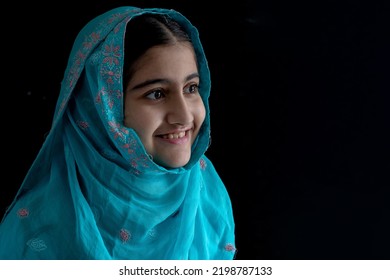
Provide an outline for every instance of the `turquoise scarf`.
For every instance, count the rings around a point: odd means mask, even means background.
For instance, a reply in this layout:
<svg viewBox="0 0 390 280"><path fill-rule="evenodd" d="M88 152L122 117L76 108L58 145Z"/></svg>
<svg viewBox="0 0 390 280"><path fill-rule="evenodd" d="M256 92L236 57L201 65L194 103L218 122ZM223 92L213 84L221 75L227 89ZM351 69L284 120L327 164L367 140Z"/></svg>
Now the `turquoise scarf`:
<svg viewBox="0 0 390 280"><path fill-rule="evenodd" d="M162 9L142 9L134 7L119 7L103 14L92 20L81 30L74 43L62 83L51 130L0 225L0 259L179 259L233 259L235 254L234 224L231 201L224 185L205 153L209 145L210 133L209 108L210 74L197 29L182 15L174 10ZM154 163L148 156L135 131L123 125L123 106L122 73L124 50L124 37L126 25L132 18L147 13L167 14L185 27L193 42L197 57L200 77L200 92L206 108L206 119L193 146L191 159L185 167L168 170Z"/></svg>

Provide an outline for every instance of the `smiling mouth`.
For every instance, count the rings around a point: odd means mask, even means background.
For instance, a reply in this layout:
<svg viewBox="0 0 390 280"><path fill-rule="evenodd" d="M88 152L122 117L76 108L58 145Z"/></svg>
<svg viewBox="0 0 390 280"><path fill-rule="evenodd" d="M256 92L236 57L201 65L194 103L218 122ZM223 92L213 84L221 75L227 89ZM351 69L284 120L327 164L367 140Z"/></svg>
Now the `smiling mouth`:
<svg viewBox="0 0 390 280"><path fill-rule="evenodd" d="M165 139L178 139L182 138L187 134L185 133L187 132L183 131L178 133L173 133L161 135L162 138Z"/></svg>

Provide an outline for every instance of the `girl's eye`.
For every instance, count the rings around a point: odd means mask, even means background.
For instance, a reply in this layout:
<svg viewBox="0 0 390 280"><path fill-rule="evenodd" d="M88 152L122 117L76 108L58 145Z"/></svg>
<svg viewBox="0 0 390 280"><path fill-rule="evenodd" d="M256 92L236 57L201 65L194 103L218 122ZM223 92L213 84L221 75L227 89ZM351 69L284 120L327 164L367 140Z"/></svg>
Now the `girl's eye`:
<svg viewBox="0 0 390 280"><path fill-rule="evenodd" d="M162 91L160 90L155 90L151 92L145 96L145 97L149 99L156 100L161 98L165 96L164 95Z"/></svg>
<svg viewBox="0 0 390 280"><path fill-rule="evenodd" d="M189 85L185 91L186 92L194 94L192 93L198 93L199 89L199 86L196 84L192 84L190 85Z"/></svg>

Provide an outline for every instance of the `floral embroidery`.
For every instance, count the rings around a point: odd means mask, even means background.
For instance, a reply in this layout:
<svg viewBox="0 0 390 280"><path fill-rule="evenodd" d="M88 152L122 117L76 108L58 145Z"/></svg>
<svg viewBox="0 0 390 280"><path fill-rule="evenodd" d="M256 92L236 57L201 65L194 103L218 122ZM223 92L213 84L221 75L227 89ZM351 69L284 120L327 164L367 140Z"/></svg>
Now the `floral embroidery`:
<svg viewBox="0 0 390 280"><path fill-rule="evenodd" d="M25 218L29 216L29 210L26 208L22 208L18 210L17 213L18 217L21 218Z"/></svg>
<svg viewBox="0 0 390 280"><path fill-rule="evenodd" d="M120 50L121 50L120 46L108 45L107 44L104 48L103 55L106 57L103 59L103 63L109 63L107 64L111 66L114 65L120 65L119 58L121 58Z"/></svg>
<svg viewBox="0 0 390 280"><path fill-rule="evenodd" d="M45 243L42 239L37 238L33 238L33 239L28 240L26 244L33 250L38 252L47 249L47 247Z"/></svg>
<svg viewBox="0 0 390 280"><path fill-rule="evenodd" d="M125 229L121 229L120 232L120 237L123 243L125 243L129 240L131 239L131 235L130 232Z"/></svg>
<svg viewBox="0 0 390 280"><path fill-rule="evenodd" d="M202 157L200 160L200 166L202 170L205 170L207 166L206 162Z"/></svg>
<svg viewBox="0 0 390 280"><path fill-rule="evenodd" d="M126 151L127 149L128 154L133 154L134 152L134 150L133 150L131 145L130 144L127 144L123 145L123 147Z"/></svg>
<svg viewBox="0 0 390 280"><path fill-rule="evenodd" d="M153 228L149 230L147 234L150 239L155 239L157 235L157 232L155 228Z"/></svg>
<svg viewBox="0 0 390 280"><path fill-rule="evenodd" d="M89 126L89 125L86 121L82 121L81 120L77 121L77 124L80 128L84 130L88 128Z"/></svg>
<svg viewBox="0 0 390 280"><path fill-rule="evenodd" d="M120 99L122 95L118 90L114 91L106 89L107 88L102 88L97 94L95 98L95 102L98 104L103 105L107 105L110 110L112 110L115 104L115 99ZM104 107L102 110L103 110L104 113Z"/></svg>
<svg viewBox="0 0 390 280"><path fill-rule="evenodd" d="M86 40L83 44L83 48L86 49L91 49L96 42L99 42L101 36L100 33L93 32L88 36L90 37L86 37Z"/></svg>
<svg viewBox="0 0 390 280"><path fill-rule="evenodd" d="M235 246L233 244L229 243L225 245L225 250L231 252L235 252L236 250Z"/></svg>
<svg viewBox="0 0 390 280"><path fill-rule="evenodd" d="M132 160L131 163L130 163L133 168L137 168L138 164L137 164L136 160Z"/></svg>
<svg viewBox="0 0 390 280"><path fill-rule="evenodd" d="M117 138L124 139L126 134L127 136L129 133L129 132L126 128L122 127L121 128L121 124L113 121L109 121L108 123L110 127L111 132L115 133L114 134L114 138L117 139Z"/></svg>

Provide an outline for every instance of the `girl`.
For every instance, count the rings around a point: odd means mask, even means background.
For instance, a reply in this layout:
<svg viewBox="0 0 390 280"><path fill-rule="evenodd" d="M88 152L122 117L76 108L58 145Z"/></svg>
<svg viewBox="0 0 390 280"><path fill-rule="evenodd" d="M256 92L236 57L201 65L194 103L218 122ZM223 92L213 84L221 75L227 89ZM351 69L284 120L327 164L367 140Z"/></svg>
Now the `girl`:
<svg viewBox="0 0 390 280"><path fill-rule="evenodd" d="M126 6L111 10L90 21L77 36L66 69L50 132L16 196L0 224L0 259L233 259L235 254L234 222L231 201L224 185L205 153L209 145L210 133L209 104L210 74L197 30L184 16L174 10L162 9L143 9Z"/></svg>

